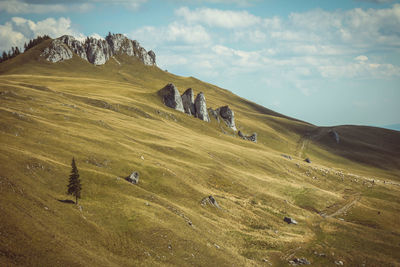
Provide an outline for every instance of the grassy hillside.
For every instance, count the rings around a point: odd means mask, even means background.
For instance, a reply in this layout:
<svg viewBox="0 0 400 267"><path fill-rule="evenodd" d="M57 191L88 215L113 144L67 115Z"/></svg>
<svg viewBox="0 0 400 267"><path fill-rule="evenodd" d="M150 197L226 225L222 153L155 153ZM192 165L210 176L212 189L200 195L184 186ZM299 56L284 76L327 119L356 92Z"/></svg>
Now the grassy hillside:
<svg viewBox="0 0 400 267"><path fill-rule="evenodd" d="M279 114L241 98L228 91L192 78L179 77L123 56L111 60L102 66L94 66L75 56L72 60L54 64L39 57L40 51L47 45L48 41L0 65L0 210L0 262L2 266L26 265L45 266L238 266L287 265L290 259L304 257L317 266L334 266L340 259L345 265L400 266L400 133L393 131L368 127L340 126L334 128L341 137L338 145L328 133L331 128L322 128ZM258 143L244 141L222 124L205 122L165 107L156 92L172 81L181 92L190 87L197 93L203 91L209 107L215 108L227 104L234 110L238 129L246 133L258 132ZM82 198L79 206L58 201L70 198L66 192L72 156L76 160L83 184ZM135 170L141 174L139 184L134 186L123 179ZM201 204L202 199L212 194L221 208ZM286 215L298 221L298 225L289 225L282 220ZM306 156L312 160L311 165L303 161Z"/></svg>

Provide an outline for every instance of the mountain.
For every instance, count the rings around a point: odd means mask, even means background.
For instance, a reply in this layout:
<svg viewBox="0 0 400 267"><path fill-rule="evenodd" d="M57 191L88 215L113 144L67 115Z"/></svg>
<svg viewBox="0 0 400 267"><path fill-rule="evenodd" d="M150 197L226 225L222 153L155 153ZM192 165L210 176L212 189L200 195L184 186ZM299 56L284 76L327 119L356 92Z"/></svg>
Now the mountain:
<svg viewBox="0 0 400 267"><path fill-rule="evenodd" d="M147 64L139 54L111 45L107 38L95 44L104 61L92 60L90 47L95 41L80 42L79 46L62 38L47 40L19 55L0 64L0 163L0 262L2 266L189 266L284 266L307 259L314 266L334 266L342 263L349 266L396 266L400 260L400 133L387 129L348 125L344 126L320 127L280 114L235 95L229 91L191 77L182 77L160 70L155 64ZM202 91L206 106L214 111L226 106L233 111L236 130L225 122L220 109L215 117L209 108L209 122L166 106L160 91L171 83L178 89L177 100L190 87L196 96ZM73 156L82 180L82 196L78 206L64 201L74 198L66 194ZM52 49L66 55L71 51L71 57L53 62L47 57ZM134 172L139 172L139 181L136 185L124 180ZM241 139L238 130L246 137L257 132L257 142ZM297 224L287 224L285 217L292 218Z"/></svg>

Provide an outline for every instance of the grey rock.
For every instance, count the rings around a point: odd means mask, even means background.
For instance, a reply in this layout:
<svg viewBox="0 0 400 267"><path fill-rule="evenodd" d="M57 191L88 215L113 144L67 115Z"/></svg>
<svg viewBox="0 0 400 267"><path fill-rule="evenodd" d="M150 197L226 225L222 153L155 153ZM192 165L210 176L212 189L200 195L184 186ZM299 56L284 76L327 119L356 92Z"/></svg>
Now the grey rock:
<svg viewBox="0 0 400 267"><path fill-rule="evenodd" d="M184 110L185 113L195 116L196 112L195 110L194 99L194 94L192 89L190 88L188 88L182 95L181 97Z"/></svg>
<svg viewBox="0 0 400 267"><path fill-rule="evenodd" d="M163 88L159 91L159 93L162 97L165 105L181 112L184 112L183 104L182 103L182 99L177 89L174 84L170 83Z"/></svg>
<svg viewBox="0 0 400 267"><path fill-rule="evenodd" d="M338 133L334 130L330 130L329 133L330 136L335 140L338 145L340 141L340 137Z"/></svg>
<svg viewBox="0 0 400 267"><path fill-rule="evenodd" d="M150 60L153 66L154 64L155 66L156 58L156 53L155 55L154 51L150 50L148 53L149 56L151 60Z"/></svg>
<svg viewBox="0 0 400 267"><path fill-rule="evenodd" d="M220 207L215 198L211 195L210 196L203 198L201 202L201 205L206 206L206 205L210 205L215 207L220 208Z"/></svg>
<svg viewBox="0 0 400 267"><path fill-rule="evenodd" d="M294 265L310 265L311 263L305 258L296 258L292 259L290 262L289 260L289 264Z"/></svg>
<svg viewBox="0 0 400 267"><path fill-rule="evenodd" d="M342 266L345 264L340 260L338 260L334 262L336 265Z"/></svg>
<svg viewBox="0 0 400 267"><path fill-rule="evenodd" d="M87 60L86 48L83 44L83 43L78 40L77 40L72 36L68 35L64 35L59 38L58 39L65 44L75 53L83 59Z"/></svg>
<svg viewBox="0 0 400 267"><path fill-rule="evenodd" d="M219 114L224 121L227 125L227 126L231 128L235 131L237 131L235 124L234 114L233 110L228 107L230 106L224 106L217 109L217 110Z"/></svg>
<svg viewBox="0 0 400 267"><path fill-rule="evenodd" d="M126 177L126 180L131 183L134 184L138 184L139 180L139 173L137 172L132 172L132 174L130 176Z"/></svg>
<svg viewBox="0 0 400 267"><path fill-rule="evenodd" d="M257 133L253 133L252 135L248 136L244 134L239 130L238 132L238 136L245 140L247 140L257 143Z"/></svg>
<svg viewBox="0 0 400 267"><path fill-rule="evenodd" d="M284 221L288 223L289 224L296 224L297 226L297 221L289 217L284 217Z"/></svg>
<svg viewBox="0 0 400 267"><path fill-rule="evenodd" d="M308 158L307 157L304 161L308 163L311 163L311 160Z"/></svg>
<svg viewBox="0 0 400 267"><path fill-rule="evenodd" d="M195 103L196 117L204 121L209 122L210 120L207 110L206 101L204 94L201 91L197 96L195 100Z"/></svg>
<svg viewBox="0 0 400 267"><path fill-rule="evenodd" d="M106 63L112 55L111 49L107 42L105 40L101 40L93 38L89 38L87 39L86 40L85 45L87 53L87 58L89 62L95 65L102 65Z"/></svg>
<svg viewBox="0 0 400 267"><path fill-rule="evenodd" d="M46 60L54 63L70 59L73 57L73 54L69 47L64 44L64 43L57 39L54 39L50 44L50 46L45 49L41 54L41 56L45 57Z"/></svg>

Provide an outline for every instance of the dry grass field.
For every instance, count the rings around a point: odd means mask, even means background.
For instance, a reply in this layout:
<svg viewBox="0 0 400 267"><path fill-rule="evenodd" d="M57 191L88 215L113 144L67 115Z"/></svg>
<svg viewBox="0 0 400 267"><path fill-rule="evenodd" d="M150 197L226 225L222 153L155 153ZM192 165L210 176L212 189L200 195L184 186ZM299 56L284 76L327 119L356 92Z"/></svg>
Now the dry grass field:
<svg viewBox="0 0 400 267"><path fill-rule="evenodd" d="M48 41L0 65L0 266L288 266L288 261L294 258L306 258L315 266L336 266L335 262L342 261L345 266L400 266L400 132L370 127L351 126L319 127L282 115L239 97L226 90L191 77L179 77L155 67L146 66L131 58L121 56L101 66L94 66L77 57L60 63L50 63L38 56ZM182 94L189 86L197 93L204 92L208 107L216 108L227 104L234 110L238 129L248 134L258 132L258 143L252 143L241 139L222 123L207 123L164 106L156 92L170 82L174 83ZM83 186L80 206L58 201L74 198L66 194L72 156L76 159ZM123 179L135 170L140 173L140 183L134 186ZM221 208L201 204L201 200L210 195L214 196ZM341 138L336 142L328 132L334 128ZM298 224L288 224L282 220L285 216L292 217ZM303 161L308 156L312 163Z"/></svg>

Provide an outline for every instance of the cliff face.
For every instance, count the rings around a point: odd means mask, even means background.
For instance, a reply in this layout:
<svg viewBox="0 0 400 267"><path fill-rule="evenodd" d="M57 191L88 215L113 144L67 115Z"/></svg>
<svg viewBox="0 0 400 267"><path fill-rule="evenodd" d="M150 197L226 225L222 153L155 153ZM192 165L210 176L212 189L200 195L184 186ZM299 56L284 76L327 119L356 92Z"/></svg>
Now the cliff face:
<svg viewBox="0 0 400 267"><path fill-rule="evenodd" d="M125 54L129 56L136 57L142 61L145 65L149 65L151 66L156 65L156 54L152 51L147 52L136 40L132 40L121 34L110 34L104 39L88 38L84 41L80 41L71 36L65 35L53 40L50 46L44 50L41 56L45 57L48 61L55 63L61 61L70 59L74 53L91 63L97 65L105 64L113 55L120 54Z"/></svg>

